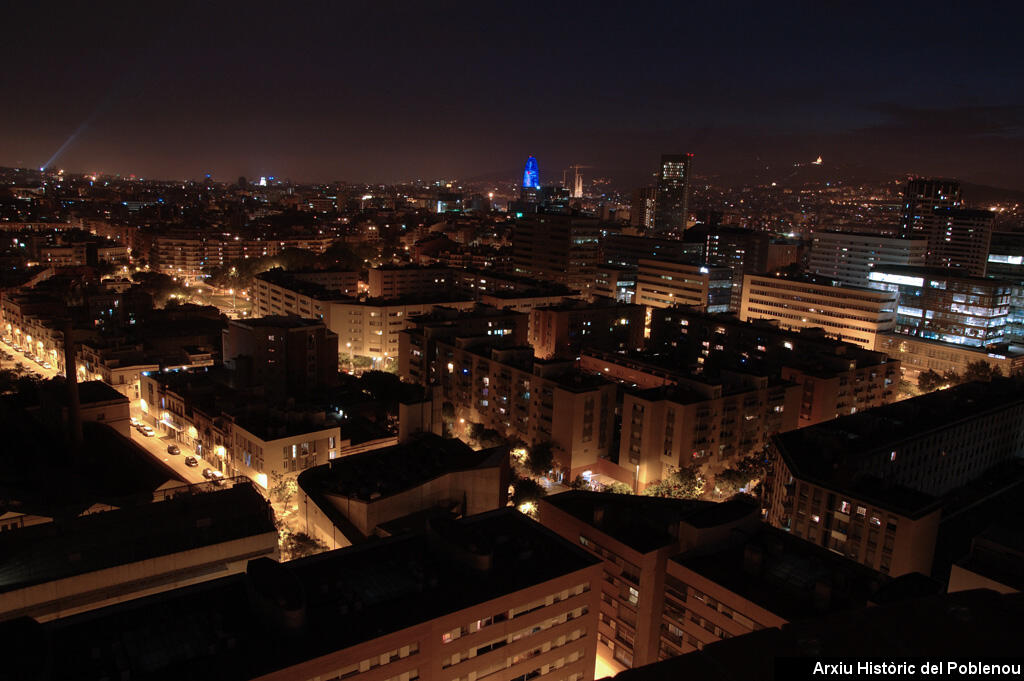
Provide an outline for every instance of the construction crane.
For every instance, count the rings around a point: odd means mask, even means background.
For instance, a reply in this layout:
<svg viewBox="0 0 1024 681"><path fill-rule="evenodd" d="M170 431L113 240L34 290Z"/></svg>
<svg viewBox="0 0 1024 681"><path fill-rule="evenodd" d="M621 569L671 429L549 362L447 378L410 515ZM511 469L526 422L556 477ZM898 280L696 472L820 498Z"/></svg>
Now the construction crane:
<svg viewBox="0 0 1024 681"><path fill-rule="evenodd" d="M566 173L572 170L573 176L573 180L571 188L571 198L582 198L583 194L583 177L579 170L586 168L591 168L594 166L588 165L574 164L569 166L563 173L563 186L568 188Z"/></svg>

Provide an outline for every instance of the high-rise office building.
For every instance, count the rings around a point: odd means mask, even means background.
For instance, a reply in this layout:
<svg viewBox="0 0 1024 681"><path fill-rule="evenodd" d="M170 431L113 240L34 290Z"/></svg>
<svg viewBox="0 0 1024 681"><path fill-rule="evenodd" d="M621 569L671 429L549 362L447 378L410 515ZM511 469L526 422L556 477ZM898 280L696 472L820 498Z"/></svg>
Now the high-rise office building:
<svg viewBox="0 0 1024 681"><path fill-rule="evenodd" d="M662 155L660 170L658 177L655 228L660 232L681 231L686 228L688 208L688 200L691 170L692 154L680 154L676 155Z"/></svg>
<svg viewBox="0 0 1024 681"><path fill-rule="evenodd" d="M1005 329L1010 310L1012 288L1007 281L966 276L941 268L926 268L894 265L880 267L869 274L869 286L874 289L892 292L897 298L897 314L893 331L898 334L955 344L982 347L1003 342Z"/></svg>
<svg viewBox="0 0 1024 681"><path fill-rule="evenodd" d="M632 196L630 218L630 222L631 226L640 227L647 229L653 229L655 225L655 211L657 196L657 190L652 185L635 189Z"/></svg>
<svg viewBox="0 0 1024 681"><path fill-rule="evenodd" d="M538 163L535 157L529 156L525 164L522 187L525 188L540 189L539 176L539 170Z"/></svg>
<svg viewBox="0 0 1024 681"><path fill-rule="evenodd" d="M861 233L821 231L813 233L808 261L808 269L811 273L827 277L844 285L855 286L867 286L869 274L878 266L899 265L923 266L926 260L927 242L925 238L903 238Z"/></svg>
<svg viewBox="0 0 1024 681"><path fill-rule="evenodd" d="M930 179L911 179L904 190L904 212L901 224L901 235L911 238L926 238L928 246L926 261L928 266L964 269L970 276L984 276L992 227L993 214L989 211L964 209L959 182L952 180Z"/></svg>
<svg viewBox="0 0 1024 681"><path fill-rule="evenodd" d="M926 261L929 266L962 269L968 275L981 277L985 275L994 214L987 210L947 209L934 210L931 219L932 226L929 236L928 256Z"/></svg>
<svg viewBox="0 0 1024 681"><path fill-rule="evenodd" d="M903 213L901 224L901 235L908 238L919 238L926 235L928 228L927 224L932 212L938 209L959 208L962 204L960 184L957 180L926 178L915 178L909 180L904 190Z"/></svg>

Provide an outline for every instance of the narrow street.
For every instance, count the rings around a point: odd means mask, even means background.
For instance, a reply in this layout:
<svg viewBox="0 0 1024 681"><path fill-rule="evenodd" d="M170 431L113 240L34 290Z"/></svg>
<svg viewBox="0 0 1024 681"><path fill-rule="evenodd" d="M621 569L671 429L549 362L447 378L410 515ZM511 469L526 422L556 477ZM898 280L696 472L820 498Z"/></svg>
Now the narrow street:
<svg viewBox="0 0 1024 681"><path fill-rule="evenodd" d="M36 374L47 380L59 375L58 371L52 367L48 369L41 364L28 358L25 354L24 348L22 352L15 350L13 346L0 340L0 350L12 355L14 359L8 360L4 359L0 361L0 368L11 370L17 370L17 364L22 364L22 373Z"/></svg>

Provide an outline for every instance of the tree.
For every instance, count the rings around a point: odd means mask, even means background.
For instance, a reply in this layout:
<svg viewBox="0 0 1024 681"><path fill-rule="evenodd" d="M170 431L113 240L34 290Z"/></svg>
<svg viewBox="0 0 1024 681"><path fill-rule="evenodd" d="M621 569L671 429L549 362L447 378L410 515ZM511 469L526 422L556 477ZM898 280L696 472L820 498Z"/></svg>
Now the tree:
<svg viewBox="0 0 1024 681"><path fill-rule="evenodd" d="M298 489L297 480L292 477L286 477L278 473L272 473L271 485L269 489L269 494L272 501L284 505L288 505L291 501Z"/></svg>
<svg viewBox="0 0 1024 681"><path fill-rule="evenodd" d="M633 488L627 484L617 481L613 481L602 486L601 492L616 494L633 494L634 492Z"/></svg>
<svg viewBox="0 0 1024 681"><path fill-rule="evenodd" d="M327 550L327 545L322 541L304 532L293 533L284 529L281 534L280 545L282 561L294 560L319 553Z"/></svg>
<svg viewBox="0 0 1024 681"><path fill-rule="evenodd" d="M1002 370L997 366L993 366L984 360L978 360L968 364L963 375L963 382L980 381L990 382L994 378L1002 376Z"/></svg>
<svg viewBox="0 0 1024 681"><path fill-rule="evenodd" d="M554 465L554 450L551 442L541 442L534 445L530 448L526 464L527 469L535 475L541 476L545 476L550 472Z"/></svg>
<svg viewBox="0 0 1024 681"><path fill-rule="evenodd" d="M716 493L726 496L732 496L737 493L748 484L751 479L748 475L736 469L727 469L716 475L714 480Z"/></svg>
<svg viewBox="0 0 1024 681"><path fill-rule="evenodd" d="M696 467L680 468L663 480L656 481L648 485L643 492L644 495L685 499L694 499L699 498L703 495L706 481L699 473Z"/></svg>
<svg viewBox="0 0 1024 681"><path fill-rule="evenodd" d="M918 377L918 387L924 392L930 392L935 390L944 383L944 377L934 370L929 369L928 371L921 372Z"/></svg>
<svg viewBox="0 0 1024 681"><path fill-rule="evenodd" d="M575 490L590 490L591 486L589 482L580 475L577 475L569 484L570 489Z"/></svg>
<svg viewBox="0 0 1024 681"><path fill-rule="evenodd" d="M163 307L172 294L182 295L187 293L185 287L166 274L155 272L138 272L133 275L133 281L141 286L143 290L151 295L156 306Z"/></svg>
<svg viewBox="0 0 1024 681"><path fill-rule="evenodd" d="M482 423L469 423L467 430L467 435L469 439L479 442L480 439L485 429Z"/></svg>
<svg viewBox="0 0 1024 681"><path fill-rule="evenodd" d="M513 490L512 502L517 507L525 503L534 502L546 496L546 491L544 487L530 477L516 477L512 481Z"/></svg>
<svg viewBox="0 0 1024 681"><path fill-rule="evenodd" d="M943 384L953 385L957 385L963 382L962 377L953 370L947 370L943 375Z"/></svg>
<svg viewBox="0 0 1024 681"><path fill-rule="evenodd" d="M441 409L441 413L444 430L443 430L445 437L453 437L456 416L456 412L454 406L451 402L444 402Z"/></svg>

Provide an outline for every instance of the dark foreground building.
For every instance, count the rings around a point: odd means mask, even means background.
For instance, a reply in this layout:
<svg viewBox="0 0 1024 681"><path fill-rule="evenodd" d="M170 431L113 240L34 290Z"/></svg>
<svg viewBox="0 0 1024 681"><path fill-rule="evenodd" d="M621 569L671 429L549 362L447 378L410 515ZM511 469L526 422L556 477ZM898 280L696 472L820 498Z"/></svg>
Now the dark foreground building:
<svg viewBox="0 0 1024 681"><path fill-rule="evenodd" d="M523 681L543 676L549 681L592 681L595 661L597 598L602 571L598 560L515 511L504 509L456 521L438 522L427 532L399 536L282 564L266 558L250 561L246 573L44 624L23 617L0 626L0 638L6 650L3 673L21 680L208 679L227 681L250 679L278 680L443 681L488 676L495 681Z"/></svg>

